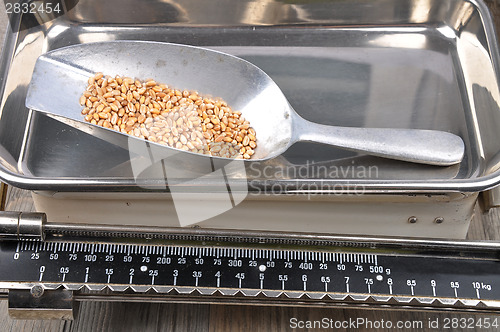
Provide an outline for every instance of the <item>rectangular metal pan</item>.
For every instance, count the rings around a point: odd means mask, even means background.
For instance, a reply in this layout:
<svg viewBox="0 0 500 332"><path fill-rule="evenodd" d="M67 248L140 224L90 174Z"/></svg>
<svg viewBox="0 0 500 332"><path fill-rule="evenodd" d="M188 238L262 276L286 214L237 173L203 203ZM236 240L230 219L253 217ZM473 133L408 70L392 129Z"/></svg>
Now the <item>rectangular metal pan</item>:
<svg viewBox="0 0 500 332"><path fill-rule="evenodd" d="M478 193L496 186L500 181L500 108L497 38L487 8L483 2L456 0L432 1L413 0L337 1L245 1L211 0L154 1L82 0L77 3L61 2L62 8L71 8L65 14L48 21L36 15L24 14L11 17L15 29L7 33L1 61L0 177L12 185L34 191L38 209L53 210L56 219L104 222L114 219L104 208L111 198L120 206L128 200L145 207L152 201L168 202L170 186L160 177L144 186L139 184L133 173L129 152L41 114L31 112L23 105L36 58L47 51L74 44L110 40L151 40L203 46L239 56L259 66L275 80L297 112L307 119L324 124L363 127L395 127L445 130L461 136L466 145L466 156L460 165L452 167L425 166L365 156L317 144L299 143L281 156L268 162L247 167L245 177L238 173L227 175L248 189L248 199L231 211L249 213L265 201L276 213L273 218L284 218L280 212L297 205L296 223L264 222L271 214L254 213L251 219L260 218L262 225L250 225L247 221L235 222L232 215L221 221L199 225L208 227L267 229L451 237L464 237ZM82 217L85 211L80 199L90 199L94 203L105 201L102 211ZM307 229L301 221L310 214L322 221ZM350 229L348 220L359 220L375 220L367 229L362 222ZM199 179L194 185L200 188L214 186L210 180ZM77 204L60 212L61 200ZM422 223L410 224L407 219L413 215ZM151 210L136 208L138 217ZM435 218L445 218L445 222L436 227ZM392 219L399 227L381 224ZM308 210L323 201L316 213ZM151 224L164 225L164 219L159 219ZM124 215L115 212L117 223ZM152 215L164 215L161 208Z"/></svg>

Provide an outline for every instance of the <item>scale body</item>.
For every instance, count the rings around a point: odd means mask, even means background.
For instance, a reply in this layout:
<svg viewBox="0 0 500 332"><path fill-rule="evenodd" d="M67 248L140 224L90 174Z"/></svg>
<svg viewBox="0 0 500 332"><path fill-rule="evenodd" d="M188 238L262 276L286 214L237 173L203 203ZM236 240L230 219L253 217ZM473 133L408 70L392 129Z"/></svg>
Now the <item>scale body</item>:
<svg viewBox="0 0 500 332"><path fill-rule="evenodd" d="M21 318L52 316L69 319L74 316L74 303L87 300L184 302L303 306L320 306L431 309L497 312L500 308L500 244L489 242L430 240L394 238L290 234L271 232L246 232L194 229L103 226L45 223L45 215L37 213L12 213L2 220L3 239L0 243L0 288L8 290L10 315Z"/></svg>

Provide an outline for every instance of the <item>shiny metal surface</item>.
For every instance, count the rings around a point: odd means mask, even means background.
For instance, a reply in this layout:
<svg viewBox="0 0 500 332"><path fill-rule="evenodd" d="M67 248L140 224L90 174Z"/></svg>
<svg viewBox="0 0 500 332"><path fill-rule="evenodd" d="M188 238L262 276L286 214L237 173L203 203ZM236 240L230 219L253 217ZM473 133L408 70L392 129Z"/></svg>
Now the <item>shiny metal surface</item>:
<svg viewBox="0 0 500 332"><path fill-rule="evenodd" d="M355 264L357 255L364 255L364 263L370 262L369 256L389 254L395 255L439 257L443 263L449 258L465 257L469 260L498 261L499 242L482 241L423 239L409 238L289 233L152 227L127 227L112 225L81 225L49 222L46 228L47 242L21 244L19 252L29 255L34 252L41 252L39 264L43 264L43 252L57 253L71 252L83 255L90 252L95 254L110 255L119 253L134 252L126 247L132 242L140 248L136 252L141 252L141 245L154 243L158 247L167 244L181 247L186 244L194 250L200 242L214 249L226 248L229 253L232 248L238 248L234 255L240 259L238 251L250 253L256 249L276 250L273 258L282 259L278 252L284 245L289 255L313 251L328 251L347 256L346 262ZM390 303L395 308L424 308L456 310L498 311L499 301L491 299L470 298L461 294L455 297L443 296L426 296L396 293L392 294L344 292L332 293L309 289L276 291L268 289L236 288L187 285L138 284L130 285L114 282L97 282L90 277L88 282L45 279L39 282L13 280L0 282L0 298L2 288L21 292L26 301L28 293L41 295L62 289L78 292L71 297L73 301L140 301L157 302L161 301L215 303L220 302L265 305L349 305L362 303L368 306L386 305ZM394 280L402 276L385 261L384 268L391 268ZM44 302L39 307L50 308L50 302ZM143 249L146 255L155 253L150 249ZM78 270L76 265L70 265L70 269ZM381 266L381 256L375 265ZM120 275L120 270L115 268L115 275ZM25 309L35 309L25 305ZM186 256L194 255L190 251Z"/></svg>
<svg viewBox="0 0 500 332"><path fill-rule="evenodd" d="M277 1L208 1L201 3L189 0L172 2L146 1L138 11L135 2L95 1L81 1L67 14L40 26L9 35L2 59L2 96L0 126L0 175L5 181L20 187L43 190L139 190L133 179L128 152L116 146L83 133L44 115L30 113L23 103L36 59L39 55L60 47L89 42L119 40L145 40L189 44L226 52L250 61L265 71L276 82L294 109L305 119L323 124L356 127L409 128L447 131L460 136L465 142L465 159L458 165L437 171L435 167L381 159L311 143L298 143L285 153L249 171L250 181L262 182L261 169L268 166L274 169L312 169L311 165L377 167L376 175L359 177L351 172L342 176L327 174L321 178L326 191L331 184L340 184L345 191L360 183L370 192L437 192L486 190L500 182L500 134L497 129L500 125L498 82L498 46L489 14L481 1L430 1L416 0L400 1L382 0L370 2L346 1L321 1L310 3L285 3ZM314 172L293 178L273 172L275 182L297 190L295 183L317 183Z"/></svg>
<svg viewBox="0 0 500 332"><path fill-rule="evenodd" d="M441 166L450 166L460 163L464 154L464 144L461 138L456 135L441 131L416 129L368 128L362 128L327 126L308 121L296 115L292 115L294 127L291 143L303 141L324 143L349 150L385 158L417 163Z"/></svg>
<svg viewBox="0 0 500 332"><path fill-rule="evenodd" d="M122 287L116 287L108 286L103 289L97 285L89 285L90 291L81 285L68 283L63 286L71 289L84 290L73 293L73 301L77 304L90 301L95 302L122 302L177 303L216 304L239 305L243 303L248 306L266 306L322 308L332 308L345 309L354 308L387 310L387 302L391 301L390 311L403 311L446 312L469 313L473 312L485 314L487 313L498 314L499 302L495 301L454 300L419 297L395 296L388 298L384 296L331 295L326 298L318 299L316 294L311 293L310 297L304 292L286 292L286 296L268 291L256 296L255 292L242 290L236 293L199 287L199 291L188 287L177 287L170 289L161 287L152 287L146 296L142 290L130 289L126 295L122 295ZM9 287L22 290L32 287L32 283L9 283ZM0 300L8 297L8 293L2 293L0 288ZM46 288L55 288L52 284ZM38 314L34 312L32 317ZM170 292L176 294L171 296Z"/></svg>
<svg viewBox="0 0 500 332"><path fill-rule="evenodd" d="M19 240L23 239L38 240L43 240L45 237L44 225L46 222L46 216L44 213L30 212L22 212L0 211L0 239L5 240Z"/></svg>
<svg viewBox="0 0 500 332"><path fill-rule="evenodd" d="M410 250L447 251L459 251L464 250L472 252L486 251L495 258L500 247L500 243L493 241L481 241L428 238L384 236L366 236L346 235L315 233L305 233L219 229L188 228L170 227L160 227L95 224L84 224L60 223L51 221L44 226L44 238L55 240L66 240L88 238L108 239L112 238L133 239L157 239L172 240L209 241L240 243L255 243L280 246L285 244L303 246L337 246L379 249L386 247Z"/></svg>
<svg viewBox="0 0 500 332"><path fill-rule="evenodd" d="M65 289L51 290L45 290L38 284L31 287L31 291L24 289L10 289L8 295L9 315L15 319L54 319L73 320L75 313L73 303L73 292Z"/></svg>
<svg viewBox="0 0 500 332"><path fill-rule="evenodd" d="M321 125L305 120L294 111L274 81L259 68L244 60L224 53L186 45L138 41L116 41L112 42L91 43L67 47L46 53L38 58L27 93L26 107L52 116L68 118L75 121L62 121L86 132L95 132L101 139L112 142L119 139L113 136L125 136L123 146L127 148L128 135L84 122L78 97L86 87L88 78L106 68L106 75L118 75L142 78L151 77L170 86L184 90L195 90L204 95L220 97L241 112L250 122L258 134L259 144L251 161L264 161L280 155L297 142L303 141L323 143L354 151L381 157L431 165L448 166L460 163L464 153L464 144L460 137L449 133L432 130L377 128L356 128ZM181 150L158 144L166 149ZM216 159L230 159L226 158L212 157ZM91 129L83 126L96 127Z"/></svg>

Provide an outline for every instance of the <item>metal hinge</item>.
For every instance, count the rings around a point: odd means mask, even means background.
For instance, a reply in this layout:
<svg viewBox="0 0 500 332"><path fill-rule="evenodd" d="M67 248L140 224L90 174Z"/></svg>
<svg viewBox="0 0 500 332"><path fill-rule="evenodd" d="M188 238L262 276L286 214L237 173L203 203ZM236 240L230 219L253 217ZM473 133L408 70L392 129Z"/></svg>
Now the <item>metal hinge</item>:
<svg viewBox="0 0 500 332"><path fill-rule="evenodd" d="M44 231L44 225L46 222L47 218L45 213L29 212L18 212L0 211L0 240L16 240L29 239L44 240L45 236Z"/></svg>

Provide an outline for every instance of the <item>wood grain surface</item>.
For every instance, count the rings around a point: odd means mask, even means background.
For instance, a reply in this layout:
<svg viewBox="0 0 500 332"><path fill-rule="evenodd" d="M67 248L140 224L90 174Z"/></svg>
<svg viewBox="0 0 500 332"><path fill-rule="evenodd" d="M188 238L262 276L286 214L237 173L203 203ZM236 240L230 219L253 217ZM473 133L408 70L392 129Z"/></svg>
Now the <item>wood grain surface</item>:
<svg viewBox="0 0 500 332"><path fill-rule="evenodd" d="M412 322L422 322L422 327L408 328L401 331L441 331L445 319L475 319L487 317L500 320L500 316L485 315L468 313L429 311L356 309L330 308L290 307L274 307L239 305L148 303L129 303L81 302L77 318L73 321L13 320L8 317L7 301L3 300L0 304L0 332L7 331L45 332L62 331L133 331L141 332L158 331L193 331L197 332L242 331L324 331L328 329L317 328L305 329L293 329L290 323L294 318L298 321L310 321L326 319L337 321L356 320L360 318L371 321L390 321L395 325L397 321ZM485 213L478 212L474 218L468 235L468 239L485 240L500 240L500 214L497 208ZM6 210L29 211L33 210L33 203L29 192L9 187ZM2 39L8 22L3 8L0 12L0 35ZM450 331L495 331L499 329L453 329ZM490 5L494 14L500 11L497 7L496 2L490 1ZM439 329L429 328L429 322L437 322L441 325ZM370 331L375 329L362 329L346 328L341 331ZM394 331L398 329L377 329L377 331Z"/></svg>

